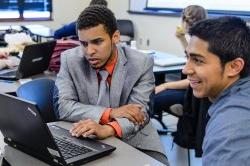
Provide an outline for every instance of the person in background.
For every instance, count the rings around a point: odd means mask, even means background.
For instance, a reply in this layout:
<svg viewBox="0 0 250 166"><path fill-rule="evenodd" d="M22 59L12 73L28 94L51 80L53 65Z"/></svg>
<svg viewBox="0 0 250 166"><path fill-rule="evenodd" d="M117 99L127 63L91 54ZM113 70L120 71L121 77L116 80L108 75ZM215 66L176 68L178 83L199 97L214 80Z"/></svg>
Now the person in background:
<svg viewBox="0 0 250 166"><path fill-rule="evenodd" d="M192 89L189 85L189 81L186 79L186 76L182 75L182 80L163 83L155 88L154 105L154 112L159 115L161 115L163 110L175 116L179 117L177 125L177 130L172 134L174 137L173 141L178 145L184 148L193 149L195 150L195 157L202 157L202 144L205 132L206 122L206 117L208 109L211 103L207 98L199 99L192 95ZM176 30L176 36L180 41L184 49L186 48L188 43L186 38L190 27L202 20L207 19L207 11L203 7L195 5L191 5L183 9L181 22L182 20L181 26L178 26Z"/></svg>
<svg viewBox="0 0 250 166"><path fill-rule="evenodd" d="M168 111L170 106L176 104L183 104L184 100L184 96L189 85L189 81L187 79L183 79L178 81L168 82L161 84L155 87L155 94L156 94L154 99L156 108L154 108L156 112L162 112L162 110L164 110ZM188 42L187 43L186 35L188 32L190 27L197 22L201 20L203 20L207 18L207 12L203 7L196 5L190 5L183 9L181 17L181 25L177 27L175 36L179 39L184 50L187 46Z"/></svg>
<svg viewBox="0 0 250 166"><path fill-rule="evenodd" d="M8 52L4 52L0 51L0 70L4 69L5 68L11 68L17 65L17 62L15 61L11 58L10 57Z"/></svg>
<svg viewBox="0 0 250 166"><path fill-rule="evenodd" d="M250 30L245 21L237 17L220 17L218 18L210 19L199 22L190 28L189 33L191 38L186 49L187 62L183 70L187 77L193 90L193 95L198 98L208 97L212 104L208 111L208 122L206 128L202 149L203 149L202 166L235 166L248 166L250 163L250 148L249 144L250 140L250 80Z"/></svg>
<svg viewBox="0 0 250 166"><path fill-rule="evenodd" d="M0 52L0 70L6 67L7 67L7 66L5 62L5 61L8 56L9 55L5 52Z"/></svg>
<svg viewBox="0 0 250 166"><path fill-rule="evenodd" d="M164 153L159 137L151 122L147 113L149 109L149 96L154 90L153 58L130 48L118 45L120 38L120 34L117 28L117 24L116 19L112 11L102 5L91 5L84 10L80 15L77 21L77 27L80 46L63 52L61 58L61 66L55 83L54 100L54 108L59 119L74 122L71 131L72 136L80 136L87 137L94 134L97 138L104 139L111 136L116 136L132 146L153 157L166 165L169 165L167 158Z"/></svg>
<svg viewBox="0 0 250 166"><path fill-rule="evenodd" d="M74 22L76 21L72 22L56 30L55 30L54 34L54 38L57 39L59 39L67 37L77 37L77 35L76 22ZM106 0L91 0L90 4L89 5L89 6L94 5L103 5L107 7L108 4Z"/></svg>
<svg viewBox="0 0 250 166"><path fill-rule="evenodd" d="M0 59L3 59L8 57L8 53L6 52L0 52Z"/></svg>

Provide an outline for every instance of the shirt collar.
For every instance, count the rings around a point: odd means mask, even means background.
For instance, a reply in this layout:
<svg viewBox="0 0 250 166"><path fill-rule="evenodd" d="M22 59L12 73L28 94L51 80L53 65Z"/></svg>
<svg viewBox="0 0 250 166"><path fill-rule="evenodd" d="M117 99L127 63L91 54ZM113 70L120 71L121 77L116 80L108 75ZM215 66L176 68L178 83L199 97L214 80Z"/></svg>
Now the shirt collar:
<svg viewBox="0 0 250 166"><path fill-rule="evenodd" d="M110 62L110 63L105 65L104 68L109 74L110 75L112 75L113 72L116 64L117 63L118 55L118 50L115 46L114 50L115 48L114 53L115 54L114 57Z"/></svg>
<svg viewBox="0 0 250 166"><path fill-rule="evenodd" d="M250 76L243 78L241 78L236 81L230 86L226 89L215 99L210 108L214 106L212 105L217 105L215 104L223 99L223 98L232 94L234 94L243 89L245 89L245 88L250 86ZM212 115L214 111L213 110L215 109L210 109L209 108L208 113L210 117Z"/></svg>

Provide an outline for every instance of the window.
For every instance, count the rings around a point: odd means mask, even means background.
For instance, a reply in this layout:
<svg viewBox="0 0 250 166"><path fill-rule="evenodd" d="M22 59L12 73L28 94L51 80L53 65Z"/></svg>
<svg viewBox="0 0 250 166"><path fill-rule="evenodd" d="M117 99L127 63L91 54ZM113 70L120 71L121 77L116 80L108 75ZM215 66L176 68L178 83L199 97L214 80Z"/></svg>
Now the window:
<svg viewBox="0 0 250 166"><path fill-rule="evenodd" d="M1 0L0 3L0 21L5 21L3 20L10 21L19 21L38 20L49 20L51 19L52 7L52 0Z"/></svg>

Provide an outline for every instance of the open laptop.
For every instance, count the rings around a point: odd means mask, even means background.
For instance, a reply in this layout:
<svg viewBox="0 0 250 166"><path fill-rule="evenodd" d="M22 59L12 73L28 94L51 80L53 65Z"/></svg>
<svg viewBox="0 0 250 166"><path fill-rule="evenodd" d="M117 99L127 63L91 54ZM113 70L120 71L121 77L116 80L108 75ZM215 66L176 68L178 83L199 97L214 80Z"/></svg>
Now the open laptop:
<svg viewBox="0 0 250 166"><path fill-rule="evenodd" d="M47 70L49 65L50 59L52 55L54 47L55 47L56 41L49 41L47 42L39 43L35 44L27 45L24 49L20 62L20 64L16 67L12 69L8 69L2 70L0 72L0 79L15 80L31 76L37 74L41 73L46 70Z"/></svg>
<svg viewBox="0 0 250 166"><path fill-rule="evenodd" d="M83 164L89 161L94 160L100 157L108 154L115 150L116 148L112 146L105 144L93 139L87 138L76 138L71 136L68 130L55 125L51 124L46 125L41 118L38 111L36 104L10 95L4 94L0 94L0 104L2 108L0 110L0 129L4 137L4 141L11 146L35 157L51 165L78 165Z"/></svg>

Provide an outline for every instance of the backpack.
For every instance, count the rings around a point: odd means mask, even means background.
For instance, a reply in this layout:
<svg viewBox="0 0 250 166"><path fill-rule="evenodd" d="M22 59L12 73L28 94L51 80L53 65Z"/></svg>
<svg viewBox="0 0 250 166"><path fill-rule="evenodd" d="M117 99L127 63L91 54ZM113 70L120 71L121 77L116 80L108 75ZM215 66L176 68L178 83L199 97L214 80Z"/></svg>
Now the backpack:
<svg viewBox="0 0 250 166"><path fill-rule="evenodd" d="M62 52L68 49L70 49L76 47L80 45L79 41L74 40L70 39L66 39L68 40L57 40L55 48L54 48L52 56L50 62L49 67L49 71L59 72L61 62L60 64L60 57Z"/></svg>

